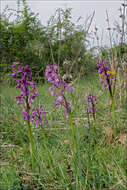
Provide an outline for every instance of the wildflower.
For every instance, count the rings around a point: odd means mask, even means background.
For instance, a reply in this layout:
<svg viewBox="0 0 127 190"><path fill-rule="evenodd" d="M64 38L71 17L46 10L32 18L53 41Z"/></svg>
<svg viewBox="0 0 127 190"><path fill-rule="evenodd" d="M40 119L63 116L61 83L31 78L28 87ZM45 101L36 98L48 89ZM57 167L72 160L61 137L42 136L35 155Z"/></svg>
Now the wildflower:
<svg viewBox="0 0 127 190"><path fill-rule="evenodd" d="M32 117L31 122L35 124L36 128L38 128L40 126L46 125L45 124L49 126L48 121L46 118L46 114L44 108L41 106L37 108L32 111Z"/></svg>
<svg viewBox="0 0 127 190"><path fill-rule="evenodd" d="M20 89L21 92L19 96L16 97L17 101L18 106L19 105L23 104L23 111L24 119L27 120L27 127L29 140L30 146L30 151L32 163L32 166L34 166L35 158L35 153L34 140L31 128L30 120L31 118L31 112L30 114L31 108L31 104L33 104L34 100L38 95L38 92L36 92L36 88L34 84L34 81L32 81L31 72L31 70L28 65L24 66L22 65L18 62L14 62L12 66L11 66L13 73L12 72L12 77L14 78L18 77L19 79L17 81L17 85L16 87ZM37 122L41 122L39 121L40 120L36 121L36 125L38 124L39 125Z"/></svg>
<svg viewBox="0 0 127 190"><path fill-rule="evenodd" d="M103 84L104 89L109 89L110 94L111 98L113 96L112 89L112 79L114 78L115 72L116 71L111 71L111 68L105 65L109 62L108 61L107 59L101 59L97 61L98 68L98 72L100 79L101 84Z"/></svg>
<svg viewBox="0 0 127 190"><path fill-rule="evenodd" d="M38 97L38 92L34 91L36 90L35 84L34 86L34 81L32 81L31 72L31 70L28 65L24 66L23 66L18 62L14 62L12 66L11 67L13 72L12 75L13 78L18 77L19 79L17 81L17 85L16 87L20 89L21 92L19 96L16 97L17 101L17 105L25 104L24 105L23 111L24 115L24 119L28 120L29 118L30 120L30 113L29 115L30 109L31 109L30 104L33 104L34 100L36 97L37 95Z"/></svg>
<svg viewBox="0 0 127 190"><path fill-rule="evenodd" d="M107 75L109 76L114 75L117 73L114 71L107 71Z"/></svg>
<svg viewBox="0 0 127 190"><path fill-rule="evenodd" d="M17 105L21 105L22 103L22 101L20 99L17 103Z"/></svg>
<svg viewBox="0 0 127 190"><path fill-rule="evenodd" d="M30 115L28 113L25 109L24 107L23 111L24 115L24 119L29 120L30 119Z"/></svg>
<svg viewBox="0 0 127 190"><path fill-rule="evenodd" d="M20 64L19 62L13 62L13 65L11 67L13 68Z"/></svg>
<svg viewBox="0 0 127 190"><path fill-rule="evenodd" d="M94 119L95 119L95 111L99 111L100 107L99 109L99 106L96 105L98 105L98 101L96 97L96 96L89 94L86 99L86 100L88 104L87 112L88 114L92 114Z"/></svg>
<svg viewBox="0 0 127 190"><path fill-rule="evenodd" d="M68 117L69 112L71 112L71 106L69 102L68 103L65 96L65 92L66 90L69 91L73 91L73 87L72 89L71 84L67 84L64 80L61 80L61 78L58 72L58 67L55 62L51 65L49 65L46 67L45 76L47 78L48 82L52 83L52 85L49 89L51 90L51 95L56 96L55 100L56 104L56 106L63 105L65 109L64 113L66 118Z"/></svg>
<svg viewBox="0 0 127 190"><path fill-rule="evenodd" d="M16 77L16 73L13 73L12 76L14 79Z"/></svg>

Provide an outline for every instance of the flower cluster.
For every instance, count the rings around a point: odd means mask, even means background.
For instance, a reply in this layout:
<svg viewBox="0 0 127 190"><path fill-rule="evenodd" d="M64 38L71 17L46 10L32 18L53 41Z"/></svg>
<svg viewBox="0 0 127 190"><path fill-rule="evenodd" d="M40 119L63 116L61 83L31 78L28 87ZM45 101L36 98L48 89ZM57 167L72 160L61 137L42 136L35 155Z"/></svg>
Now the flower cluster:
<svg viewBox="0 0 127 190"><path fill-rule="evenodd" d="M100 108L99 107L98 105L97 107L98 101L96 97L96 96L89 94L86 99L86 100L88 104L87 113L89 114L93 114L93 117L96 117L94 116L95 112L95 111L99 111Z"/></svg>
<svg viewBox="0 0 127 190"><path fill-rule="evenodd" d="M40 127L38 126L42 127L44 125L48 125L49 127L48 120L46 118L46 113L43 107L41 106L37 108L32 111L32 117L31 122L35 124L36 128Z"/></svg>
<svg viewBox="0 0 127 190"><path fill-rule="evenodd" d="M67 102L65 95L65 90L72 91L73 91L73 88L71 88L71 84L67 84L63 79L62 81L58 71L58 67L55 62L51 65L48 65L46 68L45 77L47 78L48 82L52 83L52 86L50 87L51 93L51 95L55 95L56 96L55 100L56 104L56 106L60 105L60 104L64 106L65 110L64 113L66 118L68 118L68 113L71 112L71 106L69 102Z"/></svg>
<svg viewBox="0 0 127 190"><path fill-rule="evenodd" d="M100 59L97 61L98 69L98 73L100 77L100 81L103 85L104 89L109 89L111 96L112 94L112 89L111 91L112 82L113 77L114 79L115 71L111 71L111 68L105 65L108 63L108 60L104 59Z"/></svg>
<svg viewBox="0 0 127 190"><path fill-rule="evenodd" d="M16 97L17 101L18 106L19 105L24 104L23 112L24 114L24 119L28 120L29 118L30 120L30 113L29 113L31 108L30 105L31 104L35 101L34 100L38 94L38 91L37 93L36 88L34 84L34 81L32 81L31 74L31 70L28 65L24 66L23 66L18 62L14 62L12 66L11 67L13 72L12 75L13 78L18 78L17 82L17 86L15 86L21 90L20 96L18 96Z"/></svg>

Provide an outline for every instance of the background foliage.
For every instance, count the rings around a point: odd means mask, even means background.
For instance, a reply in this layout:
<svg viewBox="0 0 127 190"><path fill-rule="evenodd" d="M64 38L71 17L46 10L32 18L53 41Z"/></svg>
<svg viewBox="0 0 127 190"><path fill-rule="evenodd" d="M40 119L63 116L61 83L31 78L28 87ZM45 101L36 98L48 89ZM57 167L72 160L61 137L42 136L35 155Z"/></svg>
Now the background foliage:
<svg viewBox="0 0 127 190"><path fill-rule="evenodd" d="M25 1L23 1L23 7L24 7L22 11L11 10L7 10L10 13L7 17L6 10L1 14L0 17L0 52L1 73L2 75L1 79L10 79L10 66L13 61L19 61L26 65L27 63L32 69L33 79L37 81L43 81L45 66L52 63L54 58L55 61L60 63L61 72L64 72L63 63L65 59L69 60L71 65L75 57L80 46L81 48L78 61L72 71L75 77L77 72L82 68L86 73L90 70L93 70L94 64L93 66L94 60L93 50L88 50L85 42L84 41L84 35L86 31L84 30L82 25L77 25L72 22L71 9L57 9L55 13L50 18L47 24L47 26L43 26L40 22L37 16L30 10ZM10 22L10 16L15 14L16 11L16 16L14 20Z"/></svg>

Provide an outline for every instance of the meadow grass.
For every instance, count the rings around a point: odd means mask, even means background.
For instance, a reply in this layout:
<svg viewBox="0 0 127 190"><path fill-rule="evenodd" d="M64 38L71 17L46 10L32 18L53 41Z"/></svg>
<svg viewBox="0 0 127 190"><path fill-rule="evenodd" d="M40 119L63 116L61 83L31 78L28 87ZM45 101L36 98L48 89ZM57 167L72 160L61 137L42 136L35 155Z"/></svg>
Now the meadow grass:
<svg viewBox="0 0 127 190"><path fill-rule="evenodd" d="M81 175L77 176L75 168L76 163L73 148L73 141L71 129L68 119L65 119L62 107L56 107L52 96L50 96L49 85L47 84L43 84L38 86L39 97L36 99L35 104L41 104L45 107L50 126L49 127L45 126L41 128L32 128L34 136L36 150L35 155L36 162L35 163L35 171L31 170L31 163L29 151L29 142L26 129L26 125L23 119L21 106L17 106L14 97L20 93L16 88L5 85L1 87L1 107L0 148L1 146L0 155L0 163L1 167L0 176L0 189L3 190L97 190L108 189L123 190L127 188L126 173L126 157L127 117L126 119L127 112L126 107L120 107L117 92L116 95L116 121L114 123L110 109L109 96L107 91L103 91L96 75L91 76L93 77L87 77L86 79L74 82L74 92L71 94L67 94L68 99L72 102L72 117L77 136L78 147L78 151L80 159L80 165L78 165ZM99 101L100 111L96 115L96 121L93 121L91 117L89 125L86 111L87 107L86 98L87 94L92 94L96 95ZM114 126L116 129L116 134L114 135L113 130Z"/></svg>

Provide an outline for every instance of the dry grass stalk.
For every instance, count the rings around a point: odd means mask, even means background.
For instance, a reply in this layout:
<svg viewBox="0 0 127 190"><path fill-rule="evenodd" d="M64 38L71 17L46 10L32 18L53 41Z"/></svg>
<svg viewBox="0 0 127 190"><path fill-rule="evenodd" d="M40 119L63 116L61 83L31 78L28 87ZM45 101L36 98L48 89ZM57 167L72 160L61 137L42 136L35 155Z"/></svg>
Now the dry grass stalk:
<svg viewBox="0 0 127 190"><path fill-rule="evenodd" d="M119 95L120 101L120 105L122 105L122 83L120 77L120 68L118 68L118 76L119 90Z"/></svg>
<svg viewBox="0 0 127 190"><path fill-rule="evenodd" d="M124 71L124 97L126 101L127 98L127 60L125 60ZM127 59L127 55L126 53L126 57Z"/></svg>
<svg viewBox="0 0 127 190"><path fill-rule="evenodd" d="M112 40L111 29L109 19L108 11L106 9L106 13L107 19L106 19L108 26L107 31L108 29L110 41L111 52L112 58L112 62L111 67L113 72L115 69L114 57L113 48L113 44Z"/></svg>

